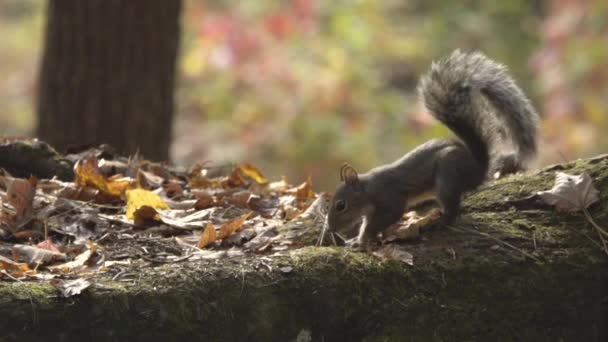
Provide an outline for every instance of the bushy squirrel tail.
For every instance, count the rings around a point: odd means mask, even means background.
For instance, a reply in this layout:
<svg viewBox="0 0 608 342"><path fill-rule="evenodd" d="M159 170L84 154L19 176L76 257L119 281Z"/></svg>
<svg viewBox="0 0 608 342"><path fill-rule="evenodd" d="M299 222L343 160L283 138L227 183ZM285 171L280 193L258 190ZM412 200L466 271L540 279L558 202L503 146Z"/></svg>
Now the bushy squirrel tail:
<svg viewBox="0 0 608 342"><path fill-rule="evenodd" d="M453 131L467 146L479 163L487 169L494 156L494 145L497 139L509 138L515 150L511 157L516 165L516 169L523 169L526 162L532 159L536 154L538 142L538 115L523 92L509 75L506 66L495 62L480 52L464 53L456 49L450 56L432 64L430 71L422 77L419 87L419 92L426 107L434 117Z"/></svg>

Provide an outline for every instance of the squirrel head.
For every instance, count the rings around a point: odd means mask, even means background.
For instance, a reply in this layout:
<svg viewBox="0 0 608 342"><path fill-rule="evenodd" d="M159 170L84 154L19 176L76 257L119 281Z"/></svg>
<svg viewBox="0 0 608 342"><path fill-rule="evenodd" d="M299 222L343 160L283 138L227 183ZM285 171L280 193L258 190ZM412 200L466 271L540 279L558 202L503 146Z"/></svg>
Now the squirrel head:
<svg viewBox="0 0 608 342"><path fill-rule="evenodd" d="M361 222L362 217L368 213L371 205L368 198L365 194L365 183L360 179L356 170L348 164L344 164L340 171L340 176L342 183L338 185L329 207L327 218L327 226L329 231L350 231Z"/></svg>

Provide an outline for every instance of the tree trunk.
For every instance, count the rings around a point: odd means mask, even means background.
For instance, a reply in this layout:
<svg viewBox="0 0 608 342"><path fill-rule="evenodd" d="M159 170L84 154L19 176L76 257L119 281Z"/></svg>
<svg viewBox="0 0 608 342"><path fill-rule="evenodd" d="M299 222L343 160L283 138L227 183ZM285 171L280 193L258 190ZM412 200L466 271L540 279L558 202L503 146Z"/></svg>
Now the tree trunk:
<svg viewBox="0 0 608 342"><path fill-rule="evenodd" d="M155 160L168 160L172 122L175 67L179 38L179 15L181 7L181 0L50 0L48 5L46 37L40 73L37 136L62 150L70 146L107 143L115 147L121 152L130 154L138 151L146 157Z"/></svg>

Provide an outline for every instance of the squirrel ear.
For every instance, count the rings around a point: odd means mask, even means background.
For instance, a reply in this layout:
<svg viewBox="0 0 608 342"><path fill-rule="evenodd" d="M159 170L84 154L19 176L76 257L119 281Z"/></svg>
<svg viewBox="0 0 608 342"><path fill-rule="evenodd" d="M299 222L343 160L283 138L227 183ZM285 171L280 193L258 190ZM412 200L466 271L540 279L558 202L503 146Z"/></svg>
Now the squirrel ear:
<svg viewBox="0 0 608 342"><path fill-rule="evenodd" d="M351 166L349 164L345 163L346 164L343 164L340 170L340 175L341 181L342 181L348 184L356 184L358 181L358 174L356 170Z"/></svg>

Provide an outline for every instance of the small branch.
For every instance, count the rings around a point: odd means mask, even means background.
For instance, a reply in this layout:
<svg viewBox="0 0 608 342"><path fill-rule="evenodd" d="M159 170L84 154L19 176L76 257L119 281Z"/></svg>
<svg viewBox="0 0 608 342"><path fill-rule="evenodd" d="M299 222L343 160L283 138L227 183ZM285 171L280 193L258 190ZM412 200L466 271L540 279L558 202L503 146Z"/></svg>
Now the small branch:
<svg viewBox="0 0 608 342"><path fill-rule="evenodd" d="M458 228L448 225L447 228L454 231L460 232L471 233L479 235L488 238L497 242L514 250L519 252L523 255L527 257L536 261L541 262L538 258L531 254L507 242L501 240L487 233L471 229L465 228Z"/></svg>

